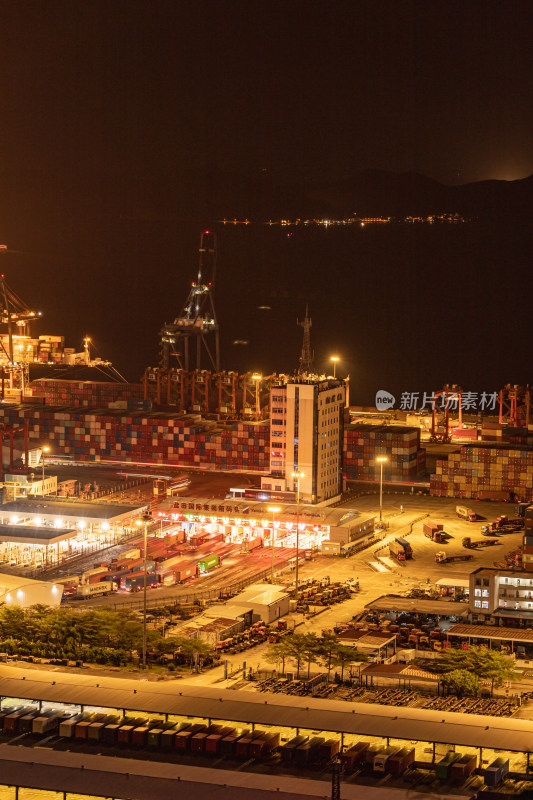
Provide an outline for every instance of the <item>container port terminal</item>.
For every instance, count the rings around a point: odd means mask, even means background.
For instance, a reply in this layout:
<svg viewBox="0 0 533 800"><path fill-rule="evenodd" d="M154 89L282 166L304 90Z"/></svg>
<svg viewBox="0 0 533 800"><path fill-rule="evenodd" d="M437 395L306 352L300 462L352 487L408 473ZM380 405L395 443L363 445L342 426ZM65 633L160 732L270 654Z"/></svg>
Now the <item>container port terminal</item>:
<svg viewBox="0 0 533 800"><path fill-rule="evenodd" d="M0 599L6 608L22 608L28 616L41 605L68 615L119 613L143 623L143 641L127 663L137 672L128 679L83 658L57 659L45 644L28 646L23 656L11 642L0 656L0 754L7 798L45 790L53 796L167 797L179 786L183 797L229 792L241 797L357 797L363 789L378 799L403 796L486 797L496 787L514 793L533 787L533 732L530 669L533 665L533 452L529 387L505 386L496 395L490 415L468 414L457 384L437 390L429 413L351 406L350 381L337 375L338 358L331 359L333 375L317 373L313 361L309 310L299 324L303 332L302 354L294 374L239 373L220 369L219 326L215 309L216 237L206 230L200 239L198 271L182 308L159 332L160 364L146 368L139 383L127 383L109 362L92 358L88 335L78 353L59 336L34 336L33 323L39 317L3 282L0 428L2 432L3 498L0 510ZM510 654L517 671L511 691L504 684L492 698L486 684L476 700L445 693L434 664L447 650L463 651L482 648ZM299 632L321 637L334 633L337 643L365 656L335 668L335 679L317 662L295 670L270 659L271 648ZM179 653L155 666L146 630L204 644L210 655L178 679L166 667Z"/></svg>

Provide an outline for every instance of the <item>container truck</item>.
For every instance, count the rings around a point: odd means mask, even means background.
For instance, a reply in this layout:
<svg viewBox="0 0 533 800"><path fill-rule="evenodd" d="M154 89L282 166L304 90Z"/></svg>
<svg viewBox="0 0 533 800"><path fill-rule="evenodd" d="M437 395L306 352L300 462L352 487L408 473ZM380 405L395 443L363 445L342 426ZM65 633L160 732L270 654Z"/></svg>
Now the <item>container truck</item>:
<svg viewBox="0 0 533 800"><path fill-rule="evenodd" d="M266 757L269 754L274 750L279 747L280 739L280 732L274 732L272 733L265 733L262 737L255 739L250 743L249 754L250 758L258 759Z"/></svg>
<svg viewBox="0 0 533 800"><path fill-rule="evenodd" d="M131 724L121 725L118 731L117 743L122 746L127 746L131 745L133 731L137 728L145 724L146 721L145 718L138 718L129 723Z"/></svg>
<svg viewBox="0 0 533 800"><path fill-rule="evenodd" d="M59 727L60 722L65 721L73 715L57 709L48 709L33 719L32 730L32 734L43 734L56 729Z"/></svg>
<svg viewBox="0 0 533 800"><path fill-rule="evenodd" d="M388 760L399 752L401 748L397 746L390 746L379 751L374 757L372 768L374 772L383 774L388 771L386 768Z"/></svg>
<svg viewBox="0 0 533 800"><path fill-rule="evenodd" d="M89 716L89 712L82 712L73 716L68 719L60 722L59 727L59 736L63 738L74 738L75 727L77 723L82 721Z"/></svg>
<svg viewBox="0 0 533 800"><path fill-rule="evenodd" d="M144 589L145 579L145 574L144 571L129 574L120 582L125 591L130 592L140 591ZM158 576L156 572L146 572L146 584L147 588L154 588L159 585Z"/></svg>
<svg viewBox="0 0 533 800"><path fill-rule="evenodd" d="M5 708L0 711L0 730L4 730L4 721L7 716L14 713L23 707L20 705L10 706Z"/></svg>
<svg viewBox="0 0 533 800"><path fill-rule="evenodd" d="M389 554L399 561L405 561L408 559L412 558L412 549L410 545L405 540L401 539L395 539L389 543Z"/></svg>
<svg viewBox="0 0 533 800"><path fill-rule="evenodd" d="M502 757L496 759L488 766L484 769L484 781L487 786L497 786L506 778L509 772L509 759L501 758Z"/></svg>
<svg viewBox="0 0 533 800"><path fill-rule="evenodd" d="M452 765L462 757L463 754L450 751L435 765L435 771L437 780L444 782L448 781Z"/></svg>
<svg viewBox="0 0 533 800"><path fill-rule="evenodd" d="M106 715L103 719L91 723L88 727L87 736L88 741L95 742L100 742L103 738L103 731L106 725L109 725L115 723L119 720L118 715Z"/></svg>
<svg viewBox="0 0 533 800"><path fill-rule="evenodd" d="M212 554L205 556L197 562L198 573L202 574L219 565L220 560L218 555Z"/></svg>
<svg viewBox="0 0 533 800"><path fill-rule="evenodd" d="M16 709L4 717L4 723L3 728L6 733L15 733L18 729L20 719L32 711L37 711L36 707L31 705L27 706L21 706L14 708Z"/></svg>
<svg viewBox="0 0 533 800"><path fill-rule="evenodd" d="M20 717L18 723L18 733L31 733L33 728L33 722L35 718L41 715L41 711L35 709Z"/></svg>
<svg viewBox="0 0 533 800"><path fill-rule="evenodd" d="M476 540L472 540L471 537L464 537L462 540L463 547L470 549L491 546L498 544L499 540L496 538Z"/></svg>
<svg viewBox="0 0 533 800"><path fill-rule="evenodd" d="M161 568L158 569L158 573L162 578L162 582L168 585L171 583L182 583L197 576L197 571L196 564L189 561L182 560L174 564L167 572Z"/></svg>
<svg viewBox="0 0 533 800"><path fill-rule="evenodd" d="M281 747L281 760L284 762L288 762L292 761L295 757L295 753L297 748L307 741L308 737L302 735L298 735L292 739Z"/></svg>
<svg viewBox="0 0 533 800"><path fill-rule="evenodd" d="M205 741L205 752L210 755L215 755L219 754L221 741L226 736L230 735L235 729L231 727L221 727L217 732L209 733Z"/></svg>
<svg viewBox="0 0 533 800"><path fill-rule="evenodd" d="M321 746L325 741L324 737L314 737L296 748L295 757L296 763L298 767L305 767L313 763L316 759Z"/></svg>
<svg viewBox="0 0 533 800"><path fill-rule="evenodd" d="M415 748L402 748L400 751L389 758L386 765L386 772L395 777L402 775L408 767L414 763L415 757Z"/></svg>
<svg viewBox="0 0 533 800"><path fill-rule="evenodd" d="M99 567L94 568L83 573L81 577L81 583L89 583L90 579L96 576L106 574L108 571L108 567L99 566Z"/></svg>
<svg viewBox="0 0 533 800"><path fill-rule="evenodd" d="M116 591L118 587L116 582L110 581L102 581L98 583L88 584L80 584L76 590L76 596L81 599L86 599L90 597L106 595Z"/></svg>
<svg viewBox="0 0 533 800"><path fill-rule="evenodd" d="M477 514L470 508L464 506L458 505L456 508L456 512L459 517L468 521L473 522L477 521Z"/></svg>
<svg viewBox="0 0 533 800"><path fill-rule="evenodd" d="M340 747L340 741L337 739L327 739L321 746L318 755L318 760L322 763L328 763L339 753Z"/></svg>
<svg viewBox="0 0 533 800"><path fill-rule="evenodd" d="M162 734L168 731L176 730L176 724L169 722L161 722L149 730L147 740L147 746L150 748L160 748L162 745Z"/></svg>
<svg viewBox="0 0 533 800"><path fill-rule="evenodd" d="M236 746L239 739L243 737L247 737L250 733L249 729L236 730L232 733L224 737L221 741L219 750L221 756L234 756L236 751Z"/></svg>
<svg viewBox="0 0 533 800"><path fill-rule="evenodd" d="M193 735L190 741L190 748L191 752L205 752L206 741L209 735L218 733L224 726L213 724Z"/></svg>
<svg viewBox="0 0 533 800"><path fill-rule="evenodd" d="M451 765L449 773L450 782L451 781L457 784L462 783L470 776L477 766L477 755L467 754L469 755L463 755Z"/></svg>
<svg viewBox="0 0 533 800"><path fill-rule="evenodd" d="M438 527L434 523L430 522L431 523L424 523L423 528L423 532L425 537L430 539L435 542L440 543L445 543L446 538L442 529L442 526Z"/></svg>
<svg viewBox="0 0 533 800"><path fill-rule="evenodd" d="M199 732L205 730L207 726L198 723L185 730L179 731L175 734L174 745L175 749L182 752L190 749L190 742L193 736Z"/></svg>
<svg viewBox="0 0 533 800"><path fill-rule="evenodd" d="M472 559L475 557L471 554L464 554L458 555L448 556L445 551L440 551L435 554L435 558L436 562L441 563L449 563L457 561L467 561Z"/></svg>
<svg viewBox="0 0 533 800"><path fill-rule="evenodd" d="M244 553L252 552L255 549L263 546L263 538L259 536L252 539L244 540L241 544L241 552Z"/></svg>
<svg viewBox="0 0 533 800"><path fill-rule="evenodd" d="M247 736L240 737L236 744L235 753L236 758L247 759L249 756L250 746L253 741L264 736L265 732L261 730L251 731Z"/></svg>
<svg viewBox="0 0 533 800"><path fill-rule="evenodd" d="M341 767L344 773L351 773L359 763L361 763L365 758L365 753L371 744L368 742L361 741L340 754Z"/></svg>

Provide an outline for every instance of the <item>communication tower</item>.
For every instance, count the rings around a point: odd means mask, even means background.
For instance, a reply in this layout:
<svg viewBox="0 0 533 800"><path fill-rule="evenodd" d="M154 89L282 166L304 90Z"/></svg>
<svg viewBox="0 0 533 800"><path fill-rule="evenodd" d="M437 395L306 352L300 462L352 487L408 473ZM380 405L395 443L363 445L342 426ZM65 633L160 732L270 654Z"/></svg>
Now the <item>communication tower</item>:
<svg viewBox="0 0 533 800"><path fill-rule="evenodd" d="M314 355L311 350L311 345L310 330L312 326L312 322L308 312L308 305L306 305L306 312L305 319L301 322L297 321L297 324L303 328L303 339L302 350L299 362L298 374L311 374L313 371L313 367Z"/></svg>
<svg viewBox="0 0 533 800"><path fill-rule="evenodd" d="M177 366L182 369L201 369L202 351L207 355L210 369L220 372L219 339L219 329L214 304L214 294L217 252L216 245L216 233L205 230L200 236L199 261L197 280L193 282L184 306L172 323L165 323L160 332L161 351L160 366L165 369ZM214 353L209 340L214 340Z"/></svg>

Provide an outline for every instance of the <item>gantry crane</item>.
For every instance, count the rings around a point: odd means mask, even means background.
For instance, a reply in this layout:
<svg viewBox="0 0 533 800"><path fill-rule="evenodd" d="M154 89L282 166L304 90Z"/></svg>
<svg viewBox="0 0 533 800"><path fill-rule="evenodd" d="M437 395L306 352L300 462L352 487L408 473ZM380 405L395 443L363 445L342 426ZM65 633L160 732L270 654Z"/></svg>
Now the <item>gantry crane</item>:
<svg viewBox="0 0 533 800"><path fill-rule="evenodd" d="M29 335L29 324L40 316L40 314L30 309L27 304L10 289L6 282L4 274L0 274L0 321L3 325L7 325L7 330L8 342L6 347L0 336L0 348L4 353L9 364L14 364L13 330L15 326L17 335Z"/></svg>
<svg viewBox="0 0 533 800"><path fill-rule="evenodd" d="M172 323L165 323L160 332L161 351L160 366L165 369L175 366L187 370L191 369L201 370L202 350L207 354L212 369L216 372L220 372L219 339L219 329L214 304L214 292L216 272L216 233L205 230L200 237L198 274L197 280L193 282L185 303L179 314ZM195 366L190 367L194 358L189 344L196 341L196 351ZM208 338L214 339L214 354L209 342Z"/></svg>

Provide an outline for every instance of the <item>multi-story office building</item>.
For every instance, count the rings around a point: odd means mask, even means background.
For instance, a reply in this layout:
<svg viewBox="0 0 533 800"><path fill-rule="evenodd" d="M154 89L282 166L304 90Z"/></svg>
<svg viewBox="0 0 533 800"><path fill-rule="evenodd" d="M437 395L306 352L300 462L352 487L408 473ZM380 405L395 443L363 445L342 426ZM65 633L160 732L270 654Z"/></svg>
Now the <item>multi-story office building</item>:
<svg viewBox="0 0 533 800"><path fill-rule="evenodd" d="M533 621L533 575L529 573L493 568L480 568L470 573L470 610L473 621L488 623L494 625L510 626L518 624L522 626L530 626Z"/></svg>
<svg viewBox="0 0 533 800"><path fill-rule="evenodd" d="M340 497L342 490L343 423L346 392L344 381L335 379L321 379L314 377L297 377L271 389L270 467L271 476L262 480L262 489L276 491L297 491L297 480L293 473L300 473L300 496L303 502L317 504L329 503Z"/></svg>

